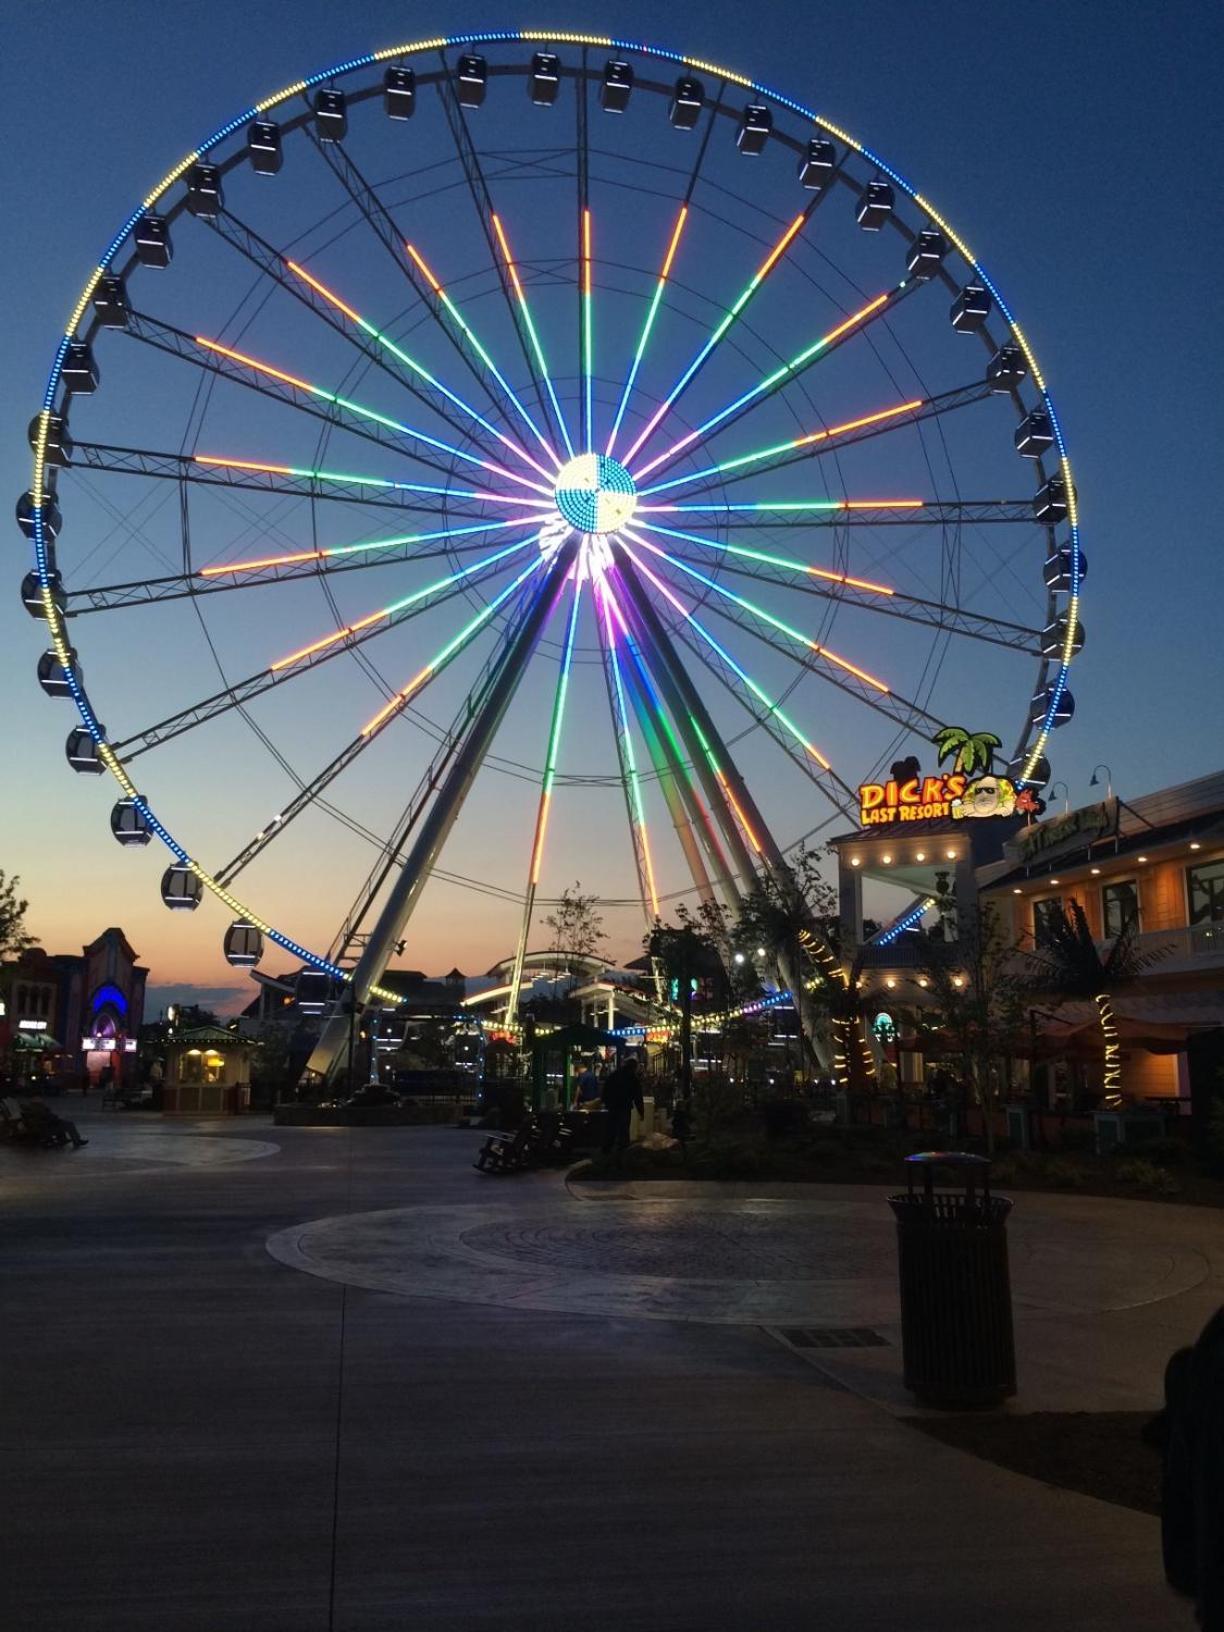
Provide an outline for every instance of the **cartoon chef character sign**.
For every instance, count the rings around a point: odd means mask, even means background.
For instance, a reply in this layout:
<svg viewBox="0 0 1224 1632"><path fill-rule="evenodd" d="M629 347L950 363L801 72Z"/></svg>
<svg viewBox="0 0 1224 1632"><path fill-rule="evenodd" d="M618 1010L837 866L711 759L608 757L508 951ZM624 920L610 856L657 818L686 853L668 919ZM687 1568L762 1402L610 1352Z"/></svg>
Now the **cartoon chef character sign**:
<svg viewBox="0 0 1224 1632"><path fill-rule="evenodd" d="M962 795L952 800L950 810L953 819L977 818L1009 816L1015 811L1017 798L1015 787L1009 778L986 774L967 784Z"/></svg>

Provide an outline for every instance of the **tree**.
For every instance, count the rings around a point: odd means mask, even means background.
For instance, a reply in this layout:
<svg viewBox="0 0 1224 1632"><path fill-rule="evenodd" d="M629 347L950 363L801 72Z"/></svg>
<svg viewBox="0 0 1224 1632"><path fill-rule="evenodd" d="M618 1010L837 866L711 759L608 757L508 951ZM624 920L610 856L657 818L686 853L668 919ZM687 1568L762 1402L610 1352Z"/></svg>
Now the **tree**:
<svg viewBox="0 0 1224 1632"><path fill-rule="evenodd" d="M1096 1008L1104 1045L1104 1086L1106 1106L1118 1106L1125 1098L1118 1031L1110 993L1134 980L1138 975L1168 954L1167 946L1140 952L1136 941L1137 919L1129 917L1103 953L1092 936L1082 905L1073 900L1049 917L1044 926L1045 944L1032 954L1032 983L1035 988L1063 1000L1091 1000Z"/></svg>
<svg viewBox="0 0 1224 1632"><path fill-rule="evenodd" d="M29 902L17 896L17 888L20 882L19 876L8 877L0 869L0 958L16 958L37 944L39 938L26 930L24 921Z"/></svg>
<svg viewBox="0 0 1224 1632"><path fill-rule="evenodd" d="M717 904L707 903L695 915L681 902L676 909L676 923L668 926L658 921L645 939L646 950L667 981L670 995L680 1010L681 1094L686 1101L690 1098L692 1085L692 1022L694 986L703 979L715 981L724 1000L730 999L731 986L723 956L725 945L725 918Z"/></svg>
<svg viewBox="0 0 1224 1632"><path fill-rule="evenodd" d="M960 727L943 727L936 734L934 740L940 763L949 758L953 760L952 771L970 776L977 770L988 773L993 763L994 751L1001 746L1001 739L989 732L971 733Z"/></svg>
<svg viewBox="0 0 1224 1632"><path fill-rule="evenodd" d="M994 905L980 902L965 910L958 907L946 874L937 878L937 903L950 939L924 938L920 971L934 1008L934 1025L959 1059L962 1083L982 1112L988 1154L994 1150L993 1116L1005 1078L999 1067L1013 1056L1022 1031L1026 998L1030 989L1029 973L1018 942L1007 936Z"/></svg>
<svg viewBox="0 0 1224 1632"><path fill-rule="evenodd" d="M758 875L743 900L733 937L748 948L761 947L777 969L793 971L795 979L802 979L802 971L812 962L826 983L833 979L836 962L832 949L839 942L836 892L820 871L821 856L801 846L789 862L785 877L769 872ZM801 1053L816 1058L815 1042L804 1026L799 994L794 994Z"/></svg>
<svg viewBox="0 0 1224 1632"><path fill-rule="evenodd" d="M594 955L606 939L602 915L596 910L599 898L595 895L582 895L580 880L576 881L572 891L566 886L554 907L554 911L543 920L552 932L552 940L549 949L557 958L559 969L563 967L570 978L567 990L578 984L579 974L571 966L576 960Z"/></svg>

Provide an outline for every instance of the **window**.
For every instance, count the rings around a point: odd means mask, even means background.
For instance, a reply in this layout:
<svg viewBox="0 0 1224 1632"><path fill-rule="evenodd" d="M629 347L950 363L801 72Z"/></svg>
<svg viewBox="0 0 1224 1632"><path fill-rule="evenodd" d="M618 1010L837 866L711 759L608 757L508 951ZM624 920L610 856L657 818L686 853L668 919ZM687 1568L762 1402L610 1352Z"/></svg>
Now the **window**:
<svg viewBox="0 0 1224 1632"><path fill-rule="evenodd" d="M1036 946L1043 948L1052 945L1053 928L1063 920L1063 907L1061 898L1054 897L1040 900L1034 902L1034 941Z"/></svg>
<svg viewBox="0 0 1224 1632"><path fill-rule="evenodd" d="M1190 925L1224 922L1224 860L1192 867L1187 869L1187 888Z"/></svg>
<svg viewBox="0 0 1224 1632"><path fill-rule="evenodd" d="M1137 929L1139 925L1139 898L1137 882L1132 880L1107 885L1102 888L1103 932L1106 938L1116 937L1130 925Z"/></svg>

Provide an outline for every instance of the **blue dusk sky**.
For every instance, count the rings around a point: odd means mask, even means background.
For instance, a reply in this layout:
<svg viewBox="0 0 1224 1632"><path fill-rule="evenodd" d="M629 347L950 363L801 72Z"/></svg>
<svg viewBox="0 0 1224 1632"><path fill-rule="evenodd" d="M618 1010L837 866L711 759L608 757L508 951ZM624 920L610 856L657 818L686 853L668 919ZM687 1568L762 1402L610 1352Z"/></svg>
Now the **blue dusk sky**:
<svg viewBox="0 0 1224 1632"><path fill-rule="evenodd" d="M930 198L989 270L1033 344L1061 416L1077 482L1088 573L1081 607L1087 642L1071 673L1075 718L1050 741L1053 775L1080 804L1101 762L1124 798L1195 777L1224 765L1219 469L1224 439L1221 368L1224 11L1207 3L879 3L820 10L781 4L448 6L216 0L206 9L138 0L52 5L30 0L5 21L6 142L0 152L8 225L1 492L10 508L30 482L26 439L63 326L98 256L138 200L193 146L256 100L345 57L433 34L502 27L584 29L682 50L772 85L857 135ZM51 951L70 950L118 923L163 987L233 1007L248 989L220 954L226 907L170 914L158 896L166 851L121 849L108 832L115 785L67 768L70 704L43 696L34 674L44 640L18 599L29 551L12 520L0 624L6 788L0 815L0 868L21 875L32 927ZM402 686L512 578L513 566L371 645L369 669L348 652L324 671L149 752L131 774L185 847L216 871ZM398 570L392 560L338 578L334 604L315 580L82 617L70 627L96 710L115 742L477 558L469 541L458 554ZM557 613L408 932L407 965L479 972L514 948L565 623ZM330 791L338 816L315 810L234 884L239 897L310 948L325 952L374 858L504 626L499 616ZM203 392L190 365L109 334L99 337L100 390L73 411L80 441L389 473L387 447L320 439L320 424L227 382ZM696 141L673 131L642 89L622 122L592 112L596 422L604 442ZM727 125L704 173L620 447L622 453L805 196L775 150L750 163L734 153ZM281 290L272 298L204 224L183 218L170 271L132 279L133 303L189 335L211 334L397 416L417 407ZM540 893L545 902L575 878L604 898L611 955L634 956L643 930L590 592L580 618ZM901 274L899 237L857 233L846 196L780 269L676 412L673 439ZM573 179L549 179L573 134L573 103L534 110L515 80L513 103L495 80L482 118L496 194L523 262L566 412L579 409L572 243ZM815 600L771 582L760 598L947 722L997 730L1011 749L1037 661ZM372 104L354 111L351 145L520 389L525 374L487 257L442 146L439 102L422 100L413 124L392 128ZM285 173L270 184L235 170L226 201L280 252L290 248L456 385L434 331L409 320L402 272L345 208L324 165L287 140ZM867 342L834 350L819 372L820 404L787 388L754 427L718 443L717 459L918 394L980 378L983 353L949 331L945 294L919 288ZM849 451L824 492L1012 497L1033 491L998 397ZM185 526L176 484L98 473L64 480L60 562L69 590L181 573ZM672 582L758 680L810 732L851 787L901 752L934 757L918 731L902 744L891 723L728 622L726 599L689 574ZM189 524L193 566L340 545L405 521L385 511L193 488ZM750 542L888 582L917 599L950 582L919 527L875 532L756 531ZM725 691L711 708L779 842L846 829ZM961 603L1001 620L1043 621L1036 529L982 526L965 534ZM663 895L687 883L657 784L644 777ZM806 499L802 466L768 484L741 483L730 498ZM512 528L475 541L491 553L525 537Z"/></svg>

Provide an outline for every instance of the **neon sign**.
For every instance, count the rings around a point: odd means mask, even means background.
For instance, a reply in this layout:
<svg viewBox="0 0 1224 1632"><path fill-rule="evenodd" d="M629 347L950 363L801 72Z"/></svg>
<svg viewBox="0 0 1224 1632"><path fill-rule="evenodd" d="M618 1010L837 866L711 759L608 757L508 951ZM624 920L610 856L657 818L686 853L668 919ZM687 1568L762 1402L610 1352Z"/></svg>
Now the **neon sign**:
<svg viewBox="0 0 1224 1632"><path fill-rule="evenodd" d="M893 764L889 780L864 784L859 787L860 821L863 826L943 820L975 819L1036 813L1042 806L1029 789L1019 789L1009 778L992 773L994 751L1000 740L991 733L971 733L960 727L944 727L934 737L940 762L952 760L951 769L924 776L915 756Z"/></svg>

